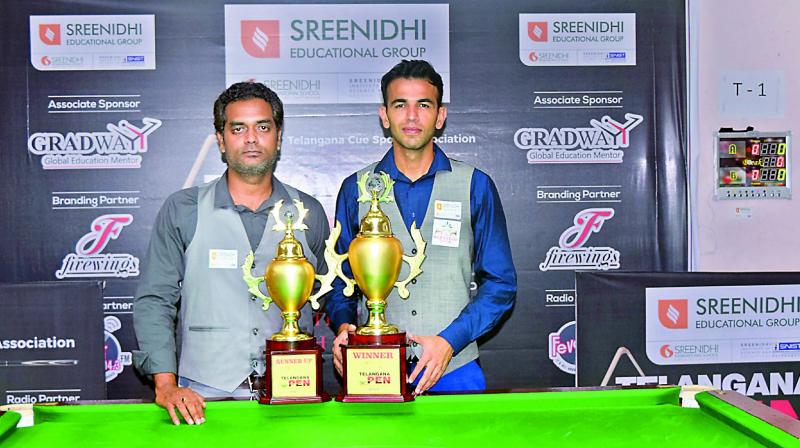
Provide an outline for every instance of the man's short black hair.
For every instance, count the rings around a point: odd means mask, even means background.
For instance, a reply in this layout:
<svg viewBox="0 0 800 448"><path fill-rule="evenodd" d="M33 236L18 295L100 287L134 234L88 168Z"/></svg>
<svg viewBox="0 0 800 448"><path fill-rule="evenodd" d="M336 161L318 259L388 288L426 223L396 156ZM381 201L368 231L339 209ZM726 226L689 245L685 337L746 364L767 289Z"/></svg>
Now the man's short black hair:
<svg viewBox="0 0 800 448"><path fill-rule="evenodd" d="M282 129L284 112L282 102L276 93L261 83L255 82L240 82L232 85L219 95L214 104L214 127L217 132L223 133L226 120L225 110L228 104L232 102L257 98L263 99L272 107L273 119L275 125L278 130Z"/></svg>
<svg viewBox="0 0 800 448"><path fill-rule="evenodd" d="M437 106L442 106L443 90L443 82L441 77L429 62L422 60L402 60L384 75L381 80L381 88L384 106L388 107L387 92L389 84L396 79L400 78L407 79L424 79L437 88L438 93L437 102Z"/></svg>

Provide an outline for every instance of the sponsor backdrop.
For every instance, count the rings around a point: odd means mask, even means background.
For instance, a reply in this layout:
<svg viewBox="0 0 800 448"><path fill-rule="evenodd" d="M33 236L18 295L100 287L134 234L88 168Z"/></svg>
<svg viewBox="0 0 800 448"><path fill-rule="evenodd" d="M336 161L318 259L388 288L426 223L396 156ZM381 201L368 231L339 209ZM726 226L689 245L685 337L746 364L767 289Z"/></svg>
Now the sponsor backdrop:
<svg viewBox="0 0 800 448"><path fill-rule="evenodd" d="M130 310L154 217L168 193L217 177L223 170L212 134L212 102L229 83L250 79L265 82L285 100L287 117L277 177L319 198L331 219L337 190L344 177L381 156L390 145L377 117L380 75L403 58L428 58L443 75L450 119L437 141L450 156L478 166L494 177L504 204L519 281L518 301L511 316L481 342L481 357L491 388L572 385L575 380L574 270L686 270L685 193L685 36L683 0L648 2L613 0L599 2L507 1L497 4L478 1L391 3L352 1L359 6L322 1L227 4L221 1L141 1L129 4L110 1L84 2L50 1L5 1L2 6L2 134L5 138L0 164L4 186L0 191L5 217L0 223L0 247L7 259L0 266L0 281L15 283L83 279L106 280L103 300L108 398L139 397L150 392L130 366L130 353L135 347ZM317 315L316 335L329 349L331 336L323 315ZM327 387L338 390L329 362L325 367Z"/></svg>
<svg viewBox="0 0 800 448"><path fill-rule="evenodd" d="M581 272L576 274L578 335L581 346L578 352L578 386L611 385L695 384L736 391L762 401L796 419L800 410L800 376L797 369L800 350L800 273L597 273Z"/></svg>
<svg viewBox="0 0 800 448"><path fill-rule="evenodd" d="M101 304L103 291L101 283L96 281L72 281L68 282L44 282L20 284L0 284L0 299L4 317L0 326L0 393L4 404L28 404L53 401L71 402L80 399L92 399L97 400L106 398L106 389L103 377L103 353L113 350L107 338L103 350Z"/></svg>

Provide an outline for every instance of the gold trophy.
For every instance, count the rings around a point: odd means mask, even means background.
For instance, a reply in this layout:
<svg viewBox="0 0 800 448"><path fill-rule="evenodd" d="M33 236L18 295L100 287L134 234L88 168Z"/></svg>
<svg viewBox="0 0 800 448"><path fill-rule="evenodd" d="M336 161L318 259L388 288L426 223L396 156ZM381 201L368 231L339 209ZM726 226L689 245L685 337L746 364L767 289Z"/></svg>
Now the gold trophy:
<svg viewBox="0 0 800 448"><path fill-rule="evenodd" d="M380 208L380 203L393 202L392 189L394 182L385 172L378 175L364 174L358 181L360 195L357 202L370 202L370 209L360 222L359 231L351 243L347 254L340 255L335 252L334 245L341 232L341 224L337 222L326 245L326 258L336 261L335 275L339 276L345 283L344 295L349 296L354 292L354 281L366 297L366 306L369 312L367 323L348 335L348 344L342 346L343 366L345 384L342 393L335 398L339 401L350 402L401 402L413 400L413 395L407 390L405 361L406 357L406 334L393 325L387 322L385 316L386 300L393 287L398 287L398 295L405 300L410 295L406 285L420 274L426 245L416 224L412 223L410 233L416 247L415 256L404 255L402 245L392 232L390 221ZM341 269L341 263L348 257L355 281L345 277ZM409 264L409 273L406 279L398 281L403 260Z"/></svg>
<svg viewBox="0 0 800 448"><path fill-rule="evenodd" d="M264 276L254 277L251 273L255 256L251 250L242 266L243 278L248 286L248 291L263 301L262 309L267 310L273 301L281 311L283 322L282 329L268 338L265 352L266 358L265 389L261 392L259 401L263 404L302 403L327 401L331 398L322 390L321 354L323 350L311 336L302 332L298 324L301 309L309 300L315 310L319 308L318 298L330 290L335 274L316 275L313 267L305 257L301 243L295 239L294 230L308 230L303 221L308 212L300 201L295 199L294 203L300 215L295 223L292 211L284 213L285 223L281 221L282 200L275 204L272 213L276 223L271 230L285 233L277 247L276 256L268 266ZM322 283L319 291L311 296L315 279ZM260 282L265 282L269 296L263 294L259 288Z"/></svg>

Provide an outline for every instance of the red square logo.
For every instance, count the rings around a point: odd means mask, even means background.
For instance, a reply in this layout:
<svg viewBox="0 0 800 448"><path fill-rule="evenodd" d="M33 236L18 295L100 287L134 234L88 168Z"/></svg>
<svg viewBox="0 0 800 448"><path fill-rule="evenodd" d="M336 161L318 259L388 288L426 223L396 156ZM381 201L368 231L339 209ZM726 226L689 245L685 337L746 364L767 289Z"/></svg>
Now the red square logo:
<svg viewBox="0 0 800 448"><path fill-rule="evenodd" d="M684 329L688 328L688 299L674 299L672 300L658 300L658 317L660 322L665 328L674 329Z"/></svg>
<svg viewBox="0 0 800 448"><path fill-rule="evenodd" d="M241 20L241 40L243 48L248 55L258 58L276 58L280 57L280 22L277 20Z"/></svg>
<svg viewBox="0 0 800 448"><path fill-rule="evenodd" d="M60 24L39 24L39 35L40 39L44 44L49 45L60 45L61 41Z"/></svg>
<svg viewBox="0 0 800 448"><path fill-rule="evenodd" d="M528 22L528 35L531 40L535 42L548 42L548 22Z"/></svg>

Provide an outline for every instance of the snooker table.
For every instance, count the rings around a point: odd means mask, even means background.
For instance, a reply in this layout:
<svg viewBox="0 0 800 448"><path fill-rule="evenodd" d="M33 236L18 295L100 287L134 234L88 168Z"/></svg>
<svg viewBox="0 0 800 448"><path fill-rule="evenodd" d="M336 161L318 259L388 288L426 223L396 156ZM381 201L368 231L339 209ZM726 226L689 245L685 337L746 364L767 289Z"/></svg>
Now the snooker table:
<svg viewBox="0 0 800 448"><path fill-rule="evenodd" d="M224 448L247 447L372 447L376 448L453 447L668 447L744 447L753 446L800 447L800 423L734 392L702 392L695 397L701 408L680 407L679 387L661 388L598 390L564 389L558 391L421 396L411 403L341 403L333 401L319 404L283 405L261 405L252 401L220 401L207 403L205 425L171 425L166 411L151 403L130 404L34 405L34 426L25 428L14 428L20 414L9 412L0 417L0 444L1 448L60 446L73 447L207 447ZM763 411L779 421L771 423L753 415Z"/></svg>

